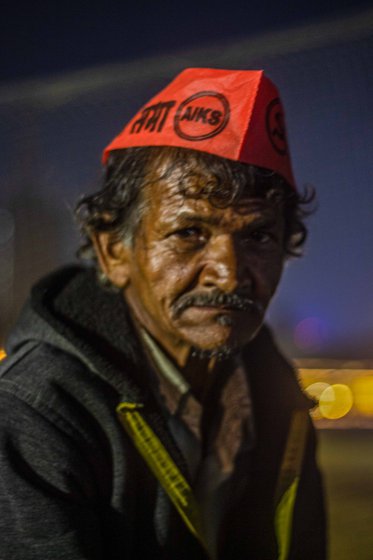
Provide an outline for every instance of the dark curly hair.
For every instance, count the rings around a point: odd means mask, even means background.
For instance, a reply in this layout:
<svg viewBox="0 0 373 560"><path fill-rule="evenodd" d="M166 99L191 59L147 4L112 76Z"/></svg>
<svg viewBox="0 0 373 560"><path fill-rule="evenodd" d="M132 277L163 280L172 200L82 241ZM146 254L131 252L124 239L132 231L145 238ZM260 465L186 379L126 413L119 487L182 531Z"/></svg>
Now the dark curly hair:
<svg viewBox="0 0 373 560"><path fill-rule="evenodd" d="M145 209L145 199L142 195L145 186L154 181L149 171L163 161L167 161L162 179L177 169L180 175L179 189L187 197L205 197L215 206L222 208L232 205L239 207L243 205L248 198L265 198L280 206L284 214L284 248L286 256L300 256L308 233L303 219L312 212L309 207L315 196L314 189L306 190L303 195L298 193L281 177L272 171L198 151L172 147L138 147L114 151L110 154L107 164L102 188L95 193L82 198L77 205L76 214L83 237L83 243L78 252L79 257L95 260L95 253L90 236L95 232L110 232L114 241L121 240L127 243L131 243Z"/></svg>

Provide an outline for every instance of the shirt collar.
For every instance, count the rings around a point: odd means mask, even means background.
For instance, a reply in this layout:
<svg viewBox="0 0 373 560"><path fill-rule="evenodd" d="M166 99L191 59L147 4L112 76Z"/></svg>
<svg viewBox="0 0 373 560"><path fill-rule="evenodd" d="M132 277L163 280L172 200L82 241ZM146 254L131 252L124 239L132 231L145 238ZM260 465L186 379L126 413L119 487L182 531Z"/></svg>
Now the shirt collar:
<svg viewBox="0 0 373 560"><path fill-rule="evenodd" d="M191 393L191 387L174 364L172 362L154 339L148 332L141 328L140 333L149 357L153 365L159 384L159 391L164 400L167 407L171 414L175 414L187 395Z"/></svg>

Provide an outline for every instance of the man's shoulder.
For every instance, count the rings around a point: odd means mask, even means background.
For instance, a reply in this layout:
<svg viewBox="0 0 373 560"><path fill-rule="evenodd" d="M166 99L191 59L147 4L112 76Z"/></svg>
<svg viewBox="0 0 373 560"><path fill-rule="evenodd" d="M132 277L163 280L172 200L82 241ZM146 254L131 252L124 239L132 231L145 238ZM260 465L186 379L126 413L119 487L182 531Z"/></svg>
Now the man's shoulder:
<svg viewBox="0 0 373 560"><path fill-rule="evenodd" d="M79 359L68 352L44 341L30 340L19 347L16 351L12 353L1 363L0 370L0 388L4 383L11 382L15 385L26 387L31 387L35 390L41 385L45 385L52 384L60 379L74 379L78 372L84 372L86 376L88 368Z"/></svg>
<svg viewBox="0 0 373 560"><path fill-rule="evenodd" d="M20 348L17 353L5 360L0 370L0 440L8 439L14 442L33 442L38 449L47 446L64 450L68 453L74 449L100 450L103 442L116 441L121 430L116 418L116 408L121 397L113 386L97 375L75 356L43 342Z"/></svg>
<svg viewBox="0 0 373 560"><path fill-rule="evenodd" d="M16 352L5 359L0 368L0 392L23 402L36 409L41 409L45 407L56 408L56 404L69 394L71 396L89 393L91 395L101 392L97 385L101 380L97 379L93 372L80 360L75 356L61 349L47 343L38 341L30 341L21 346Z"/></svg>

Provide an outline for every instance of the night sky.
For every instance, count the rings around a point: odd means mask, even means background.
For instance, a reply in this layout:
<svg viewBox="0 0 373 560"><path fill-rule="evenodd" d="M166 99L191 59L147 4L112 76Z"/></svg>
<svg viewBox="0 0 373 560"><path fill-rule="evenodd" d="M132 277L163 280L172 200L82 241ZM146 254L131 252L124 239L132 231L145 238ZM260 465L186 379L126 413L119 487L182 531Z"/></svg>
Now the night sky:
<svg viewBox="0 0 373 560"><path fill-rule="evenodd" d="M315 21L319 19L345 15L372 4L364 0L315 0L307 3L296 0L285 2L256 0L234 1L158 1L137 0L132 2L124 1L86 2L43 2L39 1L1 2L0 36L3 43L1 61L0 81L4 82L45 76L112 62L124 62L135 58L192 47L214 44L221 45L228 41L257 35L265 31L270 31Z"/></svg>

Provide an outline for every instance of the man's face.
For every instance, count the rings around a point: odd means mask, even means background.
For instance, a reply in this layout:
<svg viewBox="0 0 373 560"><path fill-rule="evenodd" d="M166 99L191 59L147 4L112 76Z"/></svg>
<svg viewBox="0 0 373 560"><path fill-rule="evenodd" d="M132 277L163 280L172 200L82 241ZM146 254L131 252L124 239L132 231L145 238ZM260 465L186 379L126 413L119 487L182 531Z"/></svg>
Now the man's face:
<svg viewBox="0 0 373 560"><path fill-rule="evenodd" d="M180 171L176 168L163 179L161 169L155 171L155 180L145 187L146 210L137 231L133 247L128 249L128 283L125 289L125 297L135 317L176 360L193 348L206 351L230 350L244 345L255 336L263 320L265 311L280 279L283 263L283 220L281 208L261 199L251 199L243 206L215 207L206 198L187 198L180 191ZM203 182L205 172L197 169L194 181Z"/></svg>

